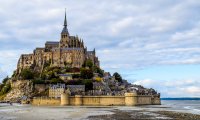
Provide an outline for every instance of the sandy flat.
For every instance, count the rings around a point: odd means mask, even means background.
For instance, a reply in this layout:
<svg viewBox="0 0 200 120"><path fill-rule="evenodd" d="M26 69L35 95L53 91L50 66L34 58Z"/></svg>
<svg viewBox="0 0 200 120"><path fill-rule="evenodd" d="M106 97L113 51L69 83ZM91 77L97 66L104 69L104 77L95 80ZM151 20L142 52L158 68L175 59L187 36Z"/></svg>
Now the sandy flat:
<svg viewBox="0 0 200 120"><path fill-rule="evenodd" d="M159 114L159 111L172 111L174 110L169 107L161 106L139 106L135 107L119 106L104 106L106 107L98 106L47 106L41 106L21 105L15 104L11 106L7 105L3 106L0 107L0 120L81 120L86 120L105 119L137 119L141 118L162 119L171 119L173 118L172 114L165 115L165 113L161 112ZM177 112L188 112L186 111L180 110Z"/></svg>

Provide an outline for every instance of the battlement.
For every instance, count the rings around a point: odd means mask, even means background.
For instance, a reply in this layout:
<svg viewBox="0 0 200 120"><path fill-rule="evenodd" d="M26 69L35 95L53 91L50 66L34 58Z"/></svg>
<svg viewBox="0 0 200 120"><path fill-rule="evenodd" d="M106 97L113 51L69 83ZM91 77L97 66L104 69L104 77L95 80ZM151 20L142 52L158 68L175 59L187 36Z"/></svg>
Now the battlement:
<svg viewBox="0 0 200 120"><path fill-rule="evenodd" d="M125 96L85 96L79 95L71 96L67 95L69 94L63 93L59 99L57 98L34 98L32 101L32 105L40 105L38 106L47 105L62 105L66 106L70 105L81 106L118 106L128 106L145 105L160 105L161 103L160 99L158 96L154 95L138 95L135 93L126 93Z"/></svg>

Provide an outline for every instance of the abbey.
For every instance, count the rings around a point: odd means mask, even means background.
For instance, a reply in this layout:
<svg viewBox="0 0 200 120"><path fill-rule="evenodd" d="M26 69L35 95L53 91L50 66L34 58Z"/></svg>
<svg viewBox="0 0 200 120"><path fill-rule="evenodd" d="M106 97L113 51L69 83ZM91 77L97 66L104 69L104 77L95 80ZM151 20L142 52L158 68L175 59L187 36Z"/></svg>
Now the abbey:
<svg viewBox="0 0 200 120"><path fill-rule="evenodd" d="M47 41L44 48L36 48L33 52L32 54L22 54L19 60L18 59L17 71L15 72L20 73L23 69L27 68L31 68L38 71L42 71L43 68L45 64L49 64L50 66L61 67L79 68L80 69L87 59L90 59L93 63L95 65L99 67L100 65L100 63L97 56L96 57L95 49L92 51L87 51L87 47L84 44L83 40L79 38L77 37L79 36L70 36L69 32L68 32L66 16L66 12L65 11L64 27L61 33L61 38L59 42L57 41Z"/></svg>
<svg viewBox="0 0 200 120"><path fill-rule="evenodd" d="M4 99L6 101L19 101L19 99L21 103L30 103L33 105L110 105L118 105L116 106L123 105L131 106L136 105L157 105L161 104L160 99L160 94L155 90L151 88L146 88L140 85L135 85L130 83L122 78L120 74L116 72L111 75L110 72L106 72L100 68L100 63L96 54L95 49L92 51L88 51L86 46L84 44L83 40L75 36L71 36L68 31L67 24L66 15L65 11L64 27L61 33L60 41L50 41L46 42L44 48L36 48L32 54L22 54L19 59L16 71L14 71L12 76L9 80L8 85L11 86L6 95Z"/></svg>

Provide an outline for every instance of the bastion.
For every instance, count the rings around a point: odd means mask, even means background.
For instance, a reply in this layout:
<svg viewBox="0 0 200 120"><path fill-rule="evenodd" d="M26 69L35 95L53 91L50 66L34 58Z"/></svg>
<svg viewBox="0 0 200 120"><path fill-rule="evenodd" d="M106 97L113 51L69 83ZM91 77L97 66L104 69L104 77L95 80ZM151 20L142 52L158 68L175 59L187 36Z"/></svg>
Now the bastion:
<svg viewBox="0 0 200 120"><path fill-rule="evenodd" d="M161 104L160 97L157 95L137 95L137 93L125 93L125 95L123 96L85 96L81 95L69 96L68 94L64 93L62 93L60 98L48 98L50 97L42 98L43 97L33 98L32 102L32 105L43 106L43 105L50 106L59 106L57 105L66 106L105 106L128 106L147 105L159 105Z"/></svg>

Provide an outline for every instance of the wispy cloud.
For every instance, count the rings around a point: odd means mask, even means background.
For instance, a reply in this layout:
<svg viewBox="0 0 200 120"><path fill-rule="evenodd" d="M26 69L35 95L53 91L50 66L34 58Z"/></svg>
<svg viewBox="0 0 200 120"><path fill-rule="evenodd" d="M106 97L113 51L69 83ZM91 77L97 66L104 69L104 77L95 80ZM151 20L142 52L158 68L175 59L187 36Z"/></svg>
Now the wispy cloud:
<svg viewBox="0 0 200 120"><path fill-rule="evenodd" d="M165 81L161 81L149 79L146 79L142 80L138 80L133 83L134 84L144 85L146 87L151 88L155 88L160 92L162 97L188 97L186 96L199 97L200 95L200 84L199 80L190 79L184 80L175 80L172 82L171 80Z"/></svg>

